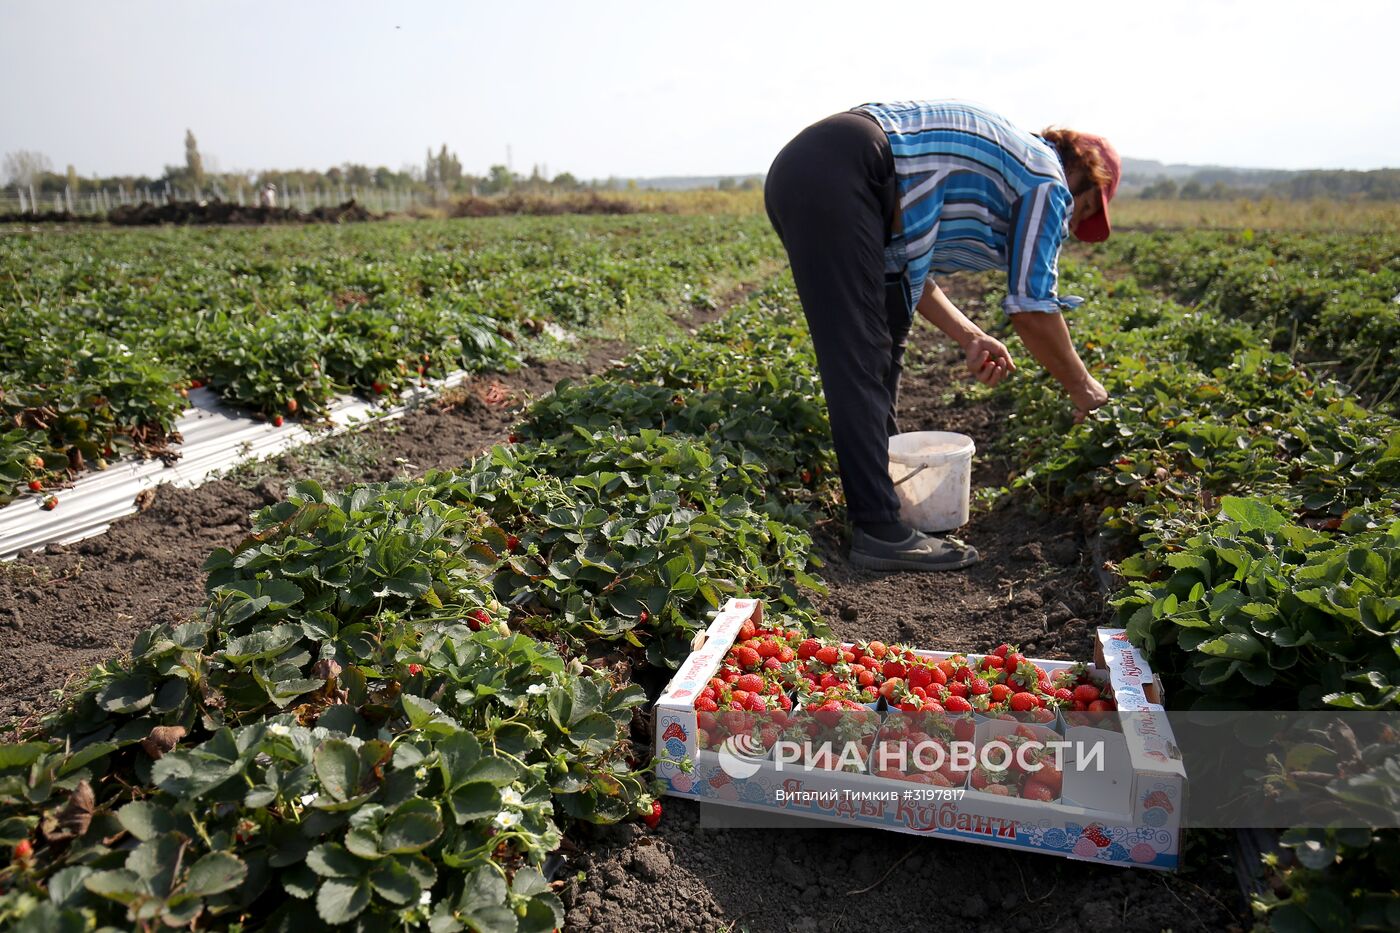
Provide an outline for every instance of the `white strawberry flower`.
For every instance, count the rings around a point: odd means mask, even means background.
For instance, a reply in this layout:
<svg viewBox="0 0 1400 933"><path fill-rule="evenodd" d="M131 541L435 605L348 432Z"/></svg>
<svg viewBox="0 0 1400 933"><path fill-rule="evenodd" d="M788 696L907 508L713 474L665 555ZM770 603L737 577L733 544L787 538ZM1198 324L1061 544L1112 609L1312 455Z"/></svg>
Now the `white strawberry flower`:
<svg viewBox="0 0 1400 933"><path fill-rule="evenodd" d="M516 812L502 810L495 818L493 822L496 827L503 830L508 830L519 824L521 820L520 814Z"/></svg>
<svg viewBox="0 0 1400 933"><path fill-rule="evenodd" d="M517 808L522 806L523 802L521 795L514 787L507 787L502 790L501 795L502 802L505 806Z"/></svg>

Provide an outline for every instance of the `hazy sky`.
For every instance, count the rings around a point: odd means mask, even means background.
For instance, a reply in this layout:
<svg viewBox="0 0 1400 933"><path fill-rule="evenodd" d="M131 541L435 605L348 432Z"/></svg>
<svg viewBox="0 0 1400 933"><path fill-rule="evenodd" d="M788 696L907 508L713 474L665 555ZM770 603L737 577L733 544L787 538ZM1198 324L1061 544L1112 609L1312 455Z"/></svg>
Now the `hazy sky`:
<svg viewBox="0 0 1400 933"><path fill-rule="evenodd" d="M186 126L221 170L421 163L426 146L448 143L470 173L505 160L509 143L517 172L539 163L580 177L763 172L778 149L800 128L831 113L870 100L958 97L982 102L1030 130L1052 122L1107 135L1125 155L1166 161L1283 168L1400 166L1400 80L1394 71L1400 6L1396 0L1091 2L936 2L709 0L705 2L415 2L204 0L0 0L0 152L29 148L47 154L60 172L71 161L81 174L147 173L181 161Z"/></svg>

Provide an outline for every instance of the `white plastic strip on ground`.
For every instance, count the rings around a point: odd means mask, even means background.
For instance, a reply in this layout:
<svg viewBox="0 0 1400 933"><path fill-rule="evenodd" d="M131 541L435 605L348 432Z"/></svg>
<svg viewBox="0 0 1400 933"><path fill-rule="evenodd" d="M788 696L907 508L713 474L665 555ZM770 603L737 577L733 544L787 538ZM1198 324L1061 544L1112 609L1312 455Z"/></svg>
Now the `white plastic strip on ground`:
<svg viewBox="0 0 1400 933"><path fill-rule="evenodd" d="M330 426L310 430L290 420L280 427L248 417L222 404L209 388L189 391L190 407L175 423L184 441L175 448L182 457L168 468L160 460L142 461L131 458L112 463L106 471L90 471L79 478L71 488L54 490L59 505L49 512L39 505L48 494L23 496L0 508L0 562L52 543L67 544L102 533L117 519L137 511L136 497L140 491L165 483L192 488L241 463L257 460L340 433L373 419L394 418L443 391L464 381L468 374L460 370L441 379L429 380L425 388L412 388L394 404L387 407L349 396L339 396L330 403Z"/></svg>

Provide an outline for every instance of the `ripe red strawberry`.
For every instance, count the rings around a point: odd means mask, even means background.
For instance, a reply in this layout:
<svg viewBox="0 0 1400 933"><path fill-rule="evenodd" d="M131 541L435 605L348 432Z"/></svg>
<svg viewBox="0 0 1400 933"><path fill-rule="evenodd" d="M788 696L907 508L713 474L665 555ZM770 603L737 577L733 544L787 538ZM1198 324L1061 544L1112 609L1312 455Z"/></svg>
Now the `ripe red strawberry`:
<svg viewBox="0 0 1400 933"><path fill-rule="evenodd" d="M1099 688L1091 684L1082 684L1075 687L1072 694L1074 700L1078 702L1089 703L1099 699L1100 693Z"/></svg>
<svg viewBox="0 0 1400 933"><path fill-rule="evenodd" d="M376 394L383 394L386 390L387 386L383 383L377 380L372 382L371 389Z"/></svg>
<svg viewBox="0 0 1400 933"><path fill-rule="evenodd" d="M804 469L801 473L801 482L805 485L810 485L812 479L812 475L810 471Z"/></svg>
<svg viewBox="0 0 1400 933"><path fill-rule="evenodd" d="M1035 696L1027 692L1019 692L1012 695L1010 699L1010 706L1013 711L1018 712L1026 712L1036 707L1037 703Z"/></svg>
<svg viewBox="0 0 1400 933"><path fill-rule="evenodd" d="M1086 710L1090 712L1100 713L1113 711L1117 708L1111 701L1107 701L1102 699L1098 699L1089 703Z"/></svg>
<svg viewBox="0 0 1400 933"><path fill-rule="evenodd" d="M928 668L920 667L913 667L908 673L908 681L911 687L918 687L927 688L933 681L933 677L931 672Z"/></svg>
<svg viewBox="0 0 1400 933"><path fill-rule="evenodd" d="M780 664L786 664L792 662L796 655L792 648L785 645L780 647L779 651L776 658Z"/></svg>
<svg viewBox="0 0 1400 933"><path fill-rule="evenodd" d="M779 671L782 667L782 663L775 657L764 658L762 669L766 671Z"/></svg>
<svg viewBox="0 0 1400 933"><path fill-rule="evenodd" d="M51 495L46 497L42 504L43 509L51 511L56 508L58 501L56 496Z"/></svg>
<svg viewBox="0 0 1400 933"><path fill-rule="evenodd" d="M943 704L946 710L951 713L970 712L973 708L970 702L965 698L956 694L950 696Z"/></svg>
<svg viewBox="0 0 1400 933"><path fill-rule="evenodd" d="M820 648L813 657L818 661L829 666L833 666L840 662L841 656L839 649L834 646L827 645Z"/></svg>
<svg viewBox="0 0 1400 933"><path fill-rule="evenodd" d="M756 670L760 665L762 660L760 655L753 648L746 646L739 646L734 653L734 657L740 668L747 670Z"/></svg>
<svg viewBox="0 0 1400 933"><path fill-rule="evenodd" d="M23 839L13 847L13 861L24 861L32 857L33 851L32 843L27 839Z"/></svg>
<svg viewBox="0 0 1400 933"><path fill-rule="evenodd" d="M696 700L695 707L698 711L705 712L717 712L718 706L714 699L702 696Z"/></svg>
<svg viewBox="0 0 1400 933"><path fill-rule="evenodd" d="M954 697L965 698L969 696L969 689L966 683L956 681L946 685L950 695Z"/></svg>
<svg viewBox="0 0 1400 933"><path fill-rule="evenodd" d="M478 631L484 626L490 625L491 619L484 609L478 609L468 614L468 626L474 631Z"/></svg>
<svg viewBox="0 0 1400 933"><path fill-rule="evenodd" d="M749 673L741 676L736 683L736 688L749 692L761 692L765 686L763 678L757 674Z"/></svg>
<svg viewBox="0 0 1400 933"><path fill-rule="evenodd" d="M1055 699L1061 702L1073 702L1073 693L1070 689L1061 687L1053 691L1053 695Z"/></svg>
<svg viewBox="0 0 1400 933"><path fill-rule="evenodd" d="M902 678L906 676L907 670L905 665L897 661L891 660L885 662L882 668L882 672L885 678Z"/></svg>
<svg viewBox="0 0 1400 933"><path fill-rule="evenodd" d="M1004 684L992 684L990 695L992 702L999 703L1005 700L1013 694L1010 688Z"/></svg>
<svg viewBox="0 0 1400 933"><path fill-rule="evenodd" d="M743 622L738 634L738 640L741 642L747 641L755 637L756 629L754 622L750 619Z"/></svg>
<svg viewBox="0 0 1400 933"><path fill-rule="evenodd" d="M1047 756L1041 763L1040 769L1033 772L1034 779L1045 785L1057 796L1061 793L1063 782L1063 772L1053 764L1053 757Z"/></svg>
<svg viewBox="0 0 1400 933"><path fill-rule="evenodd" d="M512 552L516 551L520 544L520 540L518 536L514 534L507 534L507 549Z"/></svg>
<svg viewBox="0 0 1400 933"><path fill-rule="evenodd" d="M984 792L992 795L1008 797L1011 796L1011 790L1007 785L1001 784L990 784L984 790Z"/></svg>
<svg viewBox="0 0 1400 933"><path fill-rule="evenodd" d="M639 612L638 620L640 624L646 624L649 619L649 614L647 610L644 609Z"/></svg>
<svg viewBox="0 0 1400 933"><path fill-rule="evenodd" d="M969 685L969 692L973 695L978 696L990 693L991 688L987 681L981 678L974 678Z"/></svg>
<svg viewBox="0 0 1400 933"><path fill-rule="evenodd" d="M422 672L422 666L417 663L410 663L407 669L410 676L415 676Z"/></svg>
<svg viewBox="0 0 1400 933"><path fill-rule="evenodd" d="M644 823L650 828L655 828L658 826L662 816L662 804L658 801L654 801L651 810L642 817Z"/></svg>
<svg viewBox="0 0 1400 933"><path fill-rule="evenodd" d="M204 382L199 379L191 379L189 382L189 387L192 389L198 389L204 387Z"/></svg>
<svg viewBox="0 0 1400 933"><path fill-rule="evenodd" d="M888 650L886 645L879 641L872 641L867 644L866 649L867 653L872 657L878 660L884 658Z"/></svg>
<svg viewBox="0 0 1400 933"><path fill-rule="evenodd" d="M29 489L34 492L38 492L43 489L43 485L41 481L37 479L29 481L28 486Z"/></svg>
<svg viewBox="0 0 1400 933"><path fill-rule="evenodd" d="M979 765L973 769L970 779L971 788L978 790L985 790L998 783L1004 772L996 772L995 774L984 767Z"/></svg>
<svg viewBox="0 0 1400 933"><path fill-rule="evenodd" d="M515 444L519 442L519 436L516 432L511 432L507 438L507 442L511 444Z"/></svg>
<svg viewBox="0 0 1400 933"><path fill-rule="evenodd" d="M1004 659L1008 653L1012 651L1012 647L1007 643L1002 643L991 653L996 656Z"/></svg>
<svg viewBox="0 0 1400 933"><path fill-rule="evenodd" d="M822 646L818 640L811 638L807 638L799 644L796 654L799 659L806 660L812 658Z"/></svg>
<svg viewBox="0 0 1400 933"><path fill-rule="evenodd" d="M298 409L298 401L294 398L288 398L286 401L286 408L288 412L294 414Z"/></svg>
<svg viewBox="0 0 1400 933"><path fill-rule="evenodd" d="M780 650L779 644L770 638L758 642L755 648L762 657L767 658L776 657Z"/></svg>
<svg viewBox="0 0 1400 933"><path fill-rule="evenodd" d="M1030 778L1024 784L1021 795L1023 798L1042 802L1051 802L1056 799L1057 794L1048 786L1035 778Z"/></svg>
<svg viewBox="0 0 1400 933"><path fill-rule="evenodd" d="M1040 707L1032 711L1032 717L1035 722L1040 723L1051 723L1055 718L1055 714L1050 708Z"/></svg>
<svg viewBox="0 0 1400 933"><path fill-rule="evenodd" d="M279 414L272 416L271 421L272 426L277 427L281 427L284 422L283 416Z"/></svg>

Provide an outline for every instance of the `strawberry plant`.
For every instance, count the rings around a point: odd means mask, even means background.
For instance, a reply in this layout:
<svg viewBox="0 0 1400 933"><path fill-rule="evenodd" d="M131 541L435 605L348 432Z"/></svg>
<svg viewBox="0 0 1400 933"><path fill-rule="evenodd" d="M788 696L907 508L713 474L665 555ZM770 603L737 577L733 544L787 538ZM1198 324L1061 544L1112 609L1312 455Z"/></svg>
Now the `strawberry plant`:
<svg viewBox="0 0 1400 933"><path fill-rule="evenodd" d="M1267 696L1282 708L1332 706L1356 709L1394 708L1400 695L1400 672L1390 634L1400 613L1400 522L1377 523L1361 513L1348 516L1336 536L1300 526L1262 501L1225 497L1221 517L1184 542L1141 582L1134 582L1113 601L1134 640L1168 664L1167 670L1180 674L1196 695L1255 707Z"/></svg>

